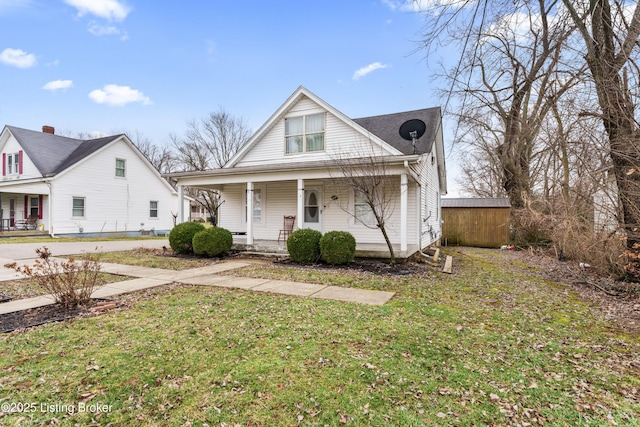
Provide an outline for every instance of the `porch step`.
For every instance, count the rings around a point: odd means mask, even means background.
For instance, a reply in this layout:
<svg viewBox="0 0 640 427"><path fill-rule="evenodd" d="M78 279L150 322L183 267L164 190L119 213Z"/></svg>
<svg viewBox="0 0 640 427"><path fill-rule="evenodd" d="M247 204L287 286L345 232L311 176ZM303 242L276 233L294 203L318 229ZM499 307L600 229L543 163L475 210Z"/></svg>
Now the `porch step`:
<svg viewBox="0 0 640 427"><path fill-rule="evenodd" d="M263 255L266 254L277 254L285 256L288 256L288 252L286 246L276 245L253 244L253 245L246 244L240 243L236 243L232 245L231 249L234 250L251 253L252 252Z"/></svg>

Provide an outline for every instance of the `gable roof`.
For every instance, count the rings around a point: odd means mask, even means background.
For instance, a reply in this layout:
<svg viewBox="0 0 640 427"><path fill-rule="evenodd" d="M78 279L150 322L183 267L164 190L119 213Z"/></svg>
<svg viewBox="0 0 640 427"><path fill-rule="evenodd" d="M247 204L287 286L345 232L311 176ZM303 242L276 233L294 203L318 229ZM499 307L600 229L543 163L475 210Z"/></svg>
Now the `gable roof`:
<svg viewBox="0 0 640 427"><path fill-rule="evenodd" d="M418 110L353 119L358 124L394 147L405 155L430 153L440 125L441 113L440 106ZM425 123L426 127L425 133L416 142L416 149L414 151L412 142L402 138L399 133L400 126L405 122L412 119L420 119Z"/></svg>
<svg viewBox="0 0 640 427"><path fill-rule="evenodd" d="M83 140L65 137L48 133L24 129L12 126L6 126L28 156L43 176L52 176L61 172L122 136L118 135L88 140Z"/></svg>
<svg viewBox="0 0 640 427"><path fill-rule="evenodd" d="M373 143L385 148L386 151L392 154L401 155L404 153L375 134L354 121L310 91L303 86L299 86L294 92L254 134L228 162L222 168L234 167L260 140L276 123L286 115L296 103L305 97L308 98L329 112L344 123L363 135Z"/></svg>

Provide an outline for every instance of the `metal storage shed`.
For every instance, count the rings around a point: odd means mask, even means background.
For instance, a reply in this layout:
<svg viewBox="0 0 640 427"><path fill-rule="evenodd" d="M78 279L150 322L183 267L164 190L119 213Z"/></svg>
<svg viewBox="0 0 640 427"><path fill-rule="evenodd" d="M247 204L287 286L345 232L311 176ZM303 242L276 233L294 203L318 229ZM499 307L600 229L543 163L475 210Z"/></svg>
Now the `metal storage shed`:
<svg viewBox="0 0 640 427"><path fill-rule="evenodd" d="M508 198L442 198L442 214L443 224L442 229L444 245L459 245L481 247L499 247L508 243L510 238L510 213L511 207Z"/></svg>

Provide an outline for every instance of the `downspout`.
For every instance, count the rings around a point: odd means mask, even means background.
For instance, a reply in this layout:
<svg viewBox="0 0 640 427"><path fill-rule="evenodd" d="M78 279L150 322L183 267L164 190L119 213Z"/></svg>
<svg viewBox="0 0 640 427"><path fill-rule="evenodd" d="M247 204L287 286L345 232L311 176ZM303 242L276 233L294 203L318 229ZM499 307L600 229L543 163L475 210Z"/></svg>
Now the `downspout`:
<svg viewBox="0 0 640 427"><path fill-rule="evenodd" d="M422 244L423 228L424 221L422 220L422 216L420 216L420 220L418 222L419 235L418 238L418 245L419 249L418 252L424 257L432 259L434 257L423 252ZM423 203L422 196L423 192L422 191L422 182L420 182L420 190L419 192L420 198L419 202L420 210L422 210ZM404 167L409 171L408 161L405 160ZM430 218L430 214L427 218L428 219Z"/></svg>
<svg viewBox="0 0 640 427"><path fill-rule="evenodd" d="M50 237L54 238L55 236L53 228L53 216L52 218L53 212L53 189L52 185L50 181L45 181L47 185L49 190L48 199L48 226Z"/></svg>

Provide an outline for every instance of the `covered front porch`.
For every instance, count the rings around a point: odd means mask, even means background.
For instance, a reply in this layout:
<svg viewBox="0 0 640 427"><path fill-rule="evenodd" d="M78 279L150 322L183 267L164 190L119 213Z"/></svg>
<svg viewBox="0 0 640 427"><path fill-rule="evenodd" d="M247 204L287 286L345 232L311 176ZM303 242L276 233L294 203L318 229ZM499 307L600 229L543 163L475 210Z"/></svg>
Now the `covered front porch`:
<svg viewBox="0 0 640 427"><path fill-rule="evenodd" d="M246 236L242 235L234 235L232 250L249 253L276 255L286 256L288 253L285 240L276 240L254 239L253 243L249 244L247 242ZM386 244L372 243L358 243L356 249L356 257L363 258L378 258L385 259L390 257L389 251ZM417 245L409 245L408 252L412 254L416 252L420 249ZM394 251L397 254L401 253L401 245L393 245Z"/></svg>
<svg viewBox="0 0 640 427"><path fill-rule="evenodd" d="M358 190L340 181L345 181L339 169L325 162L316 163L255 166L170 175L176 180L180 197L186 197L186 188L213 190L219 193L222 203L219 210L218 225L234 233L234 249L251 252L286 253L286 240L281 235L285 217L295 217L294 229L313 228L324 234L330 231L337 230L350 232L356 239L356 256L365 257L388 258L390 254L381 231L375 226L376 221L370 208L358 198ZM399 159L386 159L385 168L381 169L384 182L386 221L385 227L394 249L394 255L399 258L405 258L421 249L422 237L420 214L420 186L413 170L409 165L417 160L417 156L404 156ZM187 221L187 212L179 212L178 222Z"/></svg>

